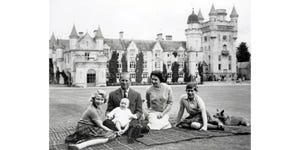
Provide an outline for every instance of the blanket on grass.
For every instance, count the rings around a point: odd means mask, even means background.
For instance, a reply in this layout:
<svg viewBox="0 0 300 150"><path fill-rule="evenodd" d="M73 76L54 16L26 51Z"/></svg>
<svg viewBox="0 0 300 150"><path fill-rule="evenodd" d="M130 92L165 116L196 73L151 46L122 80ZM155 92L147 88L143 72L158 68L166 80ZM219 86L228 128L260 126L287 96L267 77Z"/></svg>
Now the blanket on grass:
<svg viewBox="0 0 300 150"><path fill-rule="evenodd" d="M101 144L82 149L84 150L95 150L93 149L102 150L117 150L121 149L124 150L128 149L135 150L144 148L147 146L159 145L164 144L183 141L194 139L211 138L215 137L219 137L239 135L244 135L251 134L251 127L231 126L226 126L224 131L215 130L201 131L184 129L175 127L173 128L158 131L152 130L147 134L145 134L143 138L138 138L137 141L132 144L127 144L127 136L122 136L115 139L114 140L104 144ZM67 135L71 134L75 131L75 127L59 127L55 128L50 128L49 133L49 150L67 150L67 144L64 143L64 140Z"/></svg>

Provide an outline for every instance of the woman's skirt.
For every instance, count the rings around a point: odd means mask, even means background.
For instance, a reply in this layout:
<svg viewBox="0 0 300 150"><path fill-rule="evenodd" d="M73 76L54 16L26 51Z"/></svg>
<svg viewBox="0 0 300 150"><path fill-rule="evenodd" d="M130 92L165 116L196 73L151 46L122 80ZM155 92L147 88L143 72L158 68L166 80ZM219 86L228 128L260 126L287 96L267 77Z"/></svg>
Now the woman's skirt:
<svg viewBox="0 0 300 150"><path fill-rule="evenodd" d="M169 121L169 116L170 115L166 114L161 118L159 119L158 120L157 115L161 113L159 112L153 111L148 113L148 119L149 123L147 124L151 130L156 130L167 129L172 127Z"/></svg>
<svg viewBox="0 0 300 150"><path fill-rule="evenodd" d="M110 140L115 138L116 136L116 132L112 131L107 131L99 127L97 127L93 125L85 123L79 122L78 123L75 131L76 132L66 137L65 142L68 143L73 143L75 144L92 139L99 138L107 138Z"/></svg>

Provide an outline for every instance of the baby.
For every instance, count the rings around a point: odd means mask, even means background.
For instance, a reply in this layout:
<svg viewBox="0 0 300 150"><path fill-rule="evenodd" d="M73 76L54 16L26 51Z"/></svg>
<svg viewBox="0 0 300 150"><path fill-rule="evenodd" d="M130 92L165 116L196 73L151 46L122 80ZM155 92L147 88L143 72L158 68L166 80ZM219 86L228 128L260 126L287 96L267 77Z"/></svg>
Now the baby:
<svg viewBox="0 0 300 150"><path fill-rule="evenodd" d="M137 116L133 114L132 113L128 107L129 107L129 99L125 98L122 98L120 102L120 107L117 107L111 111L111 112L107 114L108 119L113 119L112 121L115 123L116 127L118 130L118 134L121 135L127 131L129 127L129 124L132 118L137 119Z"/></svg>

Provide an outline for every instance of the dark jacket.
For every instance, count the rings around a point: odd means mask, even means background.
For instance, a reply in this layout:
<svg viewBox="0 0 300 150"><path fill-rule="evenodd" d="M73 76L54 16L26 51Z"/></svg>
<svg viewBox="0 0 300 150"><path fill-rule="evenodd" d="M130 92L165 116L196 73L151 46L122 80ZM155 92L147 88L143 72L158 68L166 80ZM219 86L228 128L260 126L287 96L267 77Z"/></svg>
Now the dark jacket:
<svg viewBox="0 0 300 150"><path fill-rule="evenodd" d="M128 98L130 102L129 107L129 108L133 114L137 114L137 118L139 119L141 117L142 113L142 101L140 93L130 88L129 87ZM114 108L119 107L120 103L120 101L123 97L121 88L118 88L118 89L109 93L109 97L108 101L107 108L106 112L109 112L113 110Z"/></svg>

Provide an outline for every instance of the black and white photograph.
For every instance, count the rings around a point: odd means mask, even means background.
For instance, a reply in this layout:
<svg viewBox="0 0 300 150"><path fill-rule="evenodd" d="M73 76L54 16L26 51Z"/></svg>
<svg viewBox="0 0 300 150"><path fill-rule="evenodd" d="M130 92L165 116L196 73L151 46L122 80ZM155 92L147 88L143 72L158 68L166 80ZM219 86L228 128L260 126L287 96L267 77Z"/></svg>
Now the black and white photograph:
<svg viewBox="0 0 300 150"><path fill-rule="evenodd" d="M49 59L49 149L53 150L76 149L111 150L124 149L143 149L147 150L168 149L176 150L187 149L221 149L240 150L251 149L251 51L250 0L210 1L182 0L146 1L130 0L126 1L116 0L109 1L95 0L82 1L78 0L50 0Z"/></svg>

